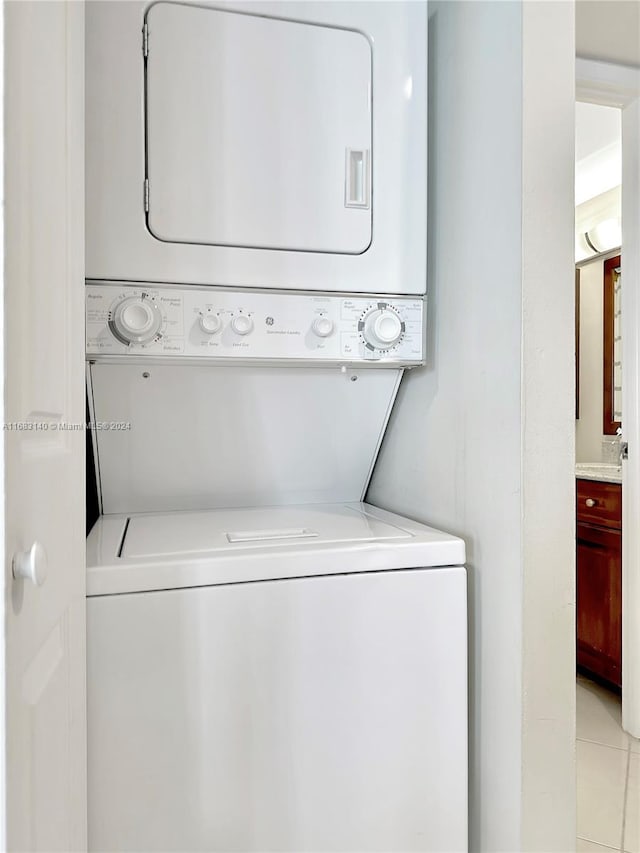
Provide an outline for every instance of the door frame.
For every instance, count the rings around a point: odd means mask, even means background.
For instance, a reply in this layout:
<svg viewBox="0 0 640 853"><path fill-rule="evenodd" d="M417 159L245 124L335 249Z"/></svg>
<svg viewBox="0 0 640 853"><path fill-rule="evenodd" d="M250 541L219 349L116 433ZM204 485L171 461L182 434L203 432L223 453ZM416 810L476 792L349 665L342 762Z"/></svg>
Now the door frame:
<svg viewBox="0 0 640 853"><path fill-rule="evenodd" d="M5 710L6 704L6 669L5 665L6 655L5 627L6 567L4 567L2 590L0 601L0 617L2 628L0 632L0 805L0 846L4 846L7 837L6 826L6 722ZM5 238L4 215L4 204L0 204L0 377L4 376L5 365L4 352L5 345L4 336L5 323L4 314L5 291L4 270L5 266L4 253ZM0 553L6 553L5 544L5 445L4 437L0 442ZM0 116L0 196L4 202L5 195L4 174L5 112L3 107ZM4 47L4 8L0 12L0 92L4 94L4 68L5 64ZM4 381L0 381L0 404L3 414L6 409Z"/></svg>
<svg viewBox="0 0 640 853"><path fill-rule="evenodd" d="M640 737L640 620L636 617L640 609L640 530L634 520L640 517L640 393L638 389L640 378L640 155L640 69L599 61L578 58L576 62L576 100L619 108L622 115L622 240L624 256L623 322L623 403L622 438L630 448L629 459L623 461L622 504L622 727L635 737Z"/></svg>

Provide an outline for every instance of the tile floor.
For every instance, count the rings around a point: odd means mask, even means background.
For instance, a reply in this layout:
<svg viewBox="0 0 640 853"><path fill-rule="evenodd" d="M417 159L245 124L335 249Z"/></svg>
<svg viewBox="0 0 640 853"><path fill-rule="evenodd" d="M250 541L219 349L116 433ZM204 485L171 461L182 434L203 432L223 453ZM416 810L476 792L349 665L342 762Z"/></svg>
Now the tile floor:
<svg viewBox="0 0 640 853"><path fill-rule="evenodd" d="M640 741L629 736L621 728L621 706L619 697L579 675L577 681L577 849L578 853L613 850L640 853Z"/></svg>

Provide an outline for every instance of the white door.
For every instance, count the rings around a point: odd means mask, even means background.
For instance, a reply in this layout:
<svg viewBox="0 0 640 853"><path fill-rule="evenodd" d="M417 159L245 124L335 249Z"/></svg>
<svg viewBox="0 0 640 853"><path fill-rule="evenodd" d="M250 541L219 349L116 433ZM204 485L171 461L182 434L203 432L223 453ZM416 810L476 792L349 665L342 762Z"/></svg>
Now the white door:
<svg viewBox="0 0 640 853"><path fill-rule="evenodd" d="M148 228L162 241L243 247L354 254L365 252L370 243L372 222L370 172L372 128L371 100L372 54L369 39L355 30L172 3L157 3L147 12L146 105L147 132Z"/></svg>
<svg viewBox="0 0 640 853"><path fill-rule="evenodd" d="M5 788L5 850L79 851L86 848L86 773L84 500L83 287L84 7L78 2L5 2L5 235L4 324L6 366L4 395L5 415L5 657L6 759L2 781ZM13 578L12 565L33 579Z"/></svg>

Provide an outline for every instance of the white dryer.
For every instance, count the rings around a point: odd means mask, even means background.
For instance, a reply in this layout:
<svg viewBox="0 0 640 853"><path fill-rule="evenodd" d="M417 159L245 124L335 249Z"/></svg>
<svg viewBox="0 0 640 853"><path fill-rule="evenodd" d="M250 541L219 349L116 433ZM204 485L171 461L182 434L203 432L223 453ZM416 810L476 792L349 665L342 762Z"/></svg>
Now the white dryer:
<svg viewBox="0 0 640 853"><path fill-rule="evenodd" d="M190 512L103 516L88 536L89 848L95 851L255 851L359 853L377 851L463 851L467 849L467 674L465 550L461 540L365 504L353 503Z"/></svg>
<svg viewBox="0 0 640 853"><path fill-rule="evenodd" d="M88 278L357 293L424 294L426 288L427 2L202 2L197 3L95 0L86 7L86 274Z"/></svg>

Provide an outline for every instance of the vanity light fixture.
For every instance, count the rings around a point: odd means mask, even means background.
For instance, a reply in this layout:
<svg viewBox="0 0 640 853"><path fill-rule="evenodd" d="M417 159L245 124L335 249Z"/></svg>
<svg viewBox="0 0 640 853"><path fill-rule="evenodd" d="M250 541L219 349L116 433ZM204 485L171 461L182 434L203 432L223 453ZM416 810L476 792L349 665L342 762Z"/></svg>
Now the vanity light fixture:
<svg viewBox="0 0 640 853"><path fill-rule="evenodd" d="M621 246L621 221L619 217L613 217L602 221L583 233L576 234L575 255L576 264L597 255L606 253Z"/></svg>

